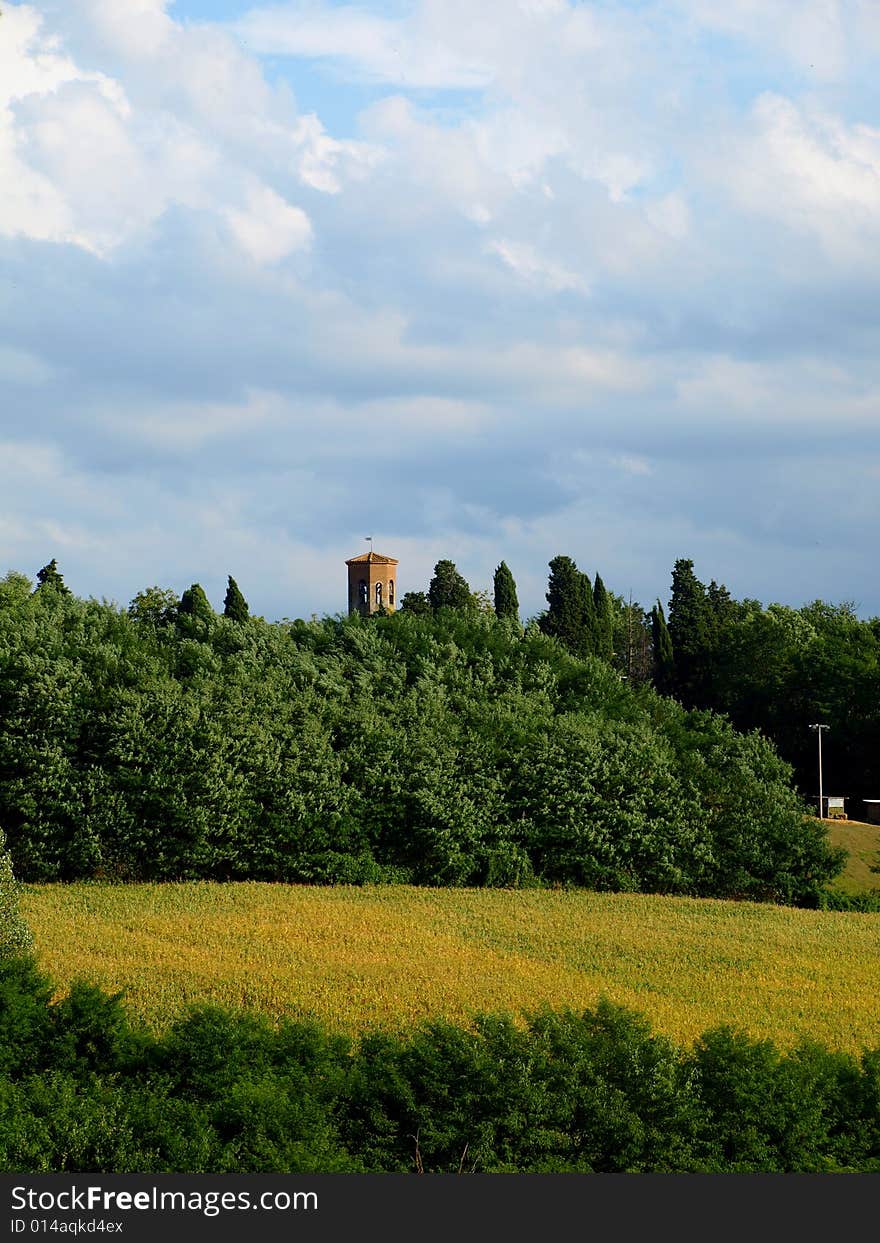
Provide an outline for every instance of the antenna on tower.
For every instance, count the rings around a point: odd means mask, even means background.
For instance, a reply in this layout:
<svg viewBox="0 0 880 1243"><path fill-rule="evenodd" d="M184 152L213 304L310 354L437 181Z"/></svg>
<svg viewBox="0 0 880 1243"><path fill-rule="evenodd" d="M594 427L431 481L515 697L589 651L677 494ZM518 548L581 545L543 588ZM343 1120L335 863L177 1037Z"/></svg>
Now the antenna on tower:
<svg viewBox="0 0 880 1243"><path fill-rule="evenodd" d="M370 557L373 550L373 539L372 535L367 537L364 537L366 541L368 541L370 545Z"/></svg>

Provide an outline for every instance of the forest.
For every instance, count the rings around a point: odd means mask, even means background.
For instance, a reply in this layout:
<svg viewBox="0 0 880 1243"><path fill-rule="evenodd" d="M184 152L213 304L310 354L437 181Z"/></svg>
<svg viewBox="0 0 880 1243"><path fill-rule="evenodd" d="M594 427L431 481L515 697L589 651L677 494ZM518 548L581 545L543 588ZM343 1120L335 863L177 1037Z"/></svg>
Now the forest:
<svg viewBox="0 0 880 1243"><path fill-rule="evenodd" d="M637 677L635 607L624 605L562 556L551 562L547 612L523 626L517 614L515 583L503 562L496 575L494 600L471 593L451 562L440 562L427 593L408 593L398 614L271 622L253 617L232 578L221 616L196 583L181 595L149 587L125 607L72 595L53 561L39 573L37 586L17 572L0 581L0 819L21 880L257 879L325 883L401 882L437 885L553 885L755 899L816 907L842 863L792 784L792 770L763 732L741 732L714 708L725 707L737 725L760 725L757 676L788 677L790 664L753 666L740 713L724 703L704 704L706 686L675 588L669 618L673 683L654 689L670 672L652 651L650 678ZM735 653L753 632L775 634L775 613L724 603L741 630ZM866 627L848 615L826 609L810 632L832 652L829 630ZM703 591L707 617L719 591Z"/></svg>

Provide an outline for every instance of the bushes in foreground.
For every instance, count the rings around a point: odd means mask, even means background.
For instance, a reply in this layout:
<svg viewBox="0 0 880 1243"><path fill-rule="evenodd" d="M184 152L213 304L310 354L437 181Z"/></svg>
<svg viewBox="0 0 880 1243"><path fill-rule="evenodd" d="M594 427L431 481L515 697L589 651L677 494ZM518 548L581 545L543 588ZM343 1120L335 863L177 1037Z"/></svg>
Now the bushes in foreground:
<svg viewBox="0 0 880 1243"><path fill-rule="evenodd" d="M583 1013L542 1011L520 1026L505 1016L482 1016L469 1030L438 1020L403 1036L374 1031L355 1045L308 1022L289 1022L274 1028L261 1018L210 1008L190 1012L161 1039L129 1026L118 999L82 983L53 1005L49 986L26 958L0 961L0 1169L7 1171L196 1172L459 1172L880 1171L880 1047L857 1058L808 1044L787 1053L723 1027L707 1034L688 1050L652 1033L645 1019L605 1002Z"/></svg>

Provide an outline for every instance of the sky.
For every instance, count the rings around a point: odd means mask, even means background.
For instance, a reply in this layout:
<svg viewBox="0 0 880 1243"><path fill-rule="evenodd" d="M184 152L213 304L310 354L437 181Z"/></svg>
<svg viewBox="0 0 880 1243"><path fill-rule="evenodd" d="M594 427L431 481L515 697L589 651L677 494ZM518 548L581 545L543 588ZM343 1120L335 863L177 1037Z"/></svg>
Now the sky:
<svg viewBox="0 0 880 1243"><path fill-rule="evenodd" d="M4 0L0 22L0 569L34 574L54 556L74 592L126 604L143 587L203 585L217 608L232 573L255 612L272 619L338 612L346 607L346 559L369 547L400 559L398 591L425 590L437 559L452 558L474 589L487 589L502 558L513 571L525 617L543 608L548 561L559 553L645 606L668 598L673 561L691 557L698 575L763 602L853 601L864 616L880 613L876 552L880 491L880 8L874 0L396 0L358 4L297 0L256 7L236 0Z"/></svg>

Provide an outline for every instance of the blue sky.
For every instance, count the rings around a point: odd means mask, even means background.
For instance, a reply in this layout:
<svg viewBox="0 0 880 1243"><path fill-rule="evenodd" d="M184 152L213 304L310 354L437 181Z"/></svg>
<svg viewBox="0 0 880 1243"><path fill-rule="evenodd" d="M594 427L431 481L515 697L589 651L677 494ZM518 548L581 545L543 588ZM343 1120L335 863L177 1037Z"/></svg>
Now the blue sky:
<svg viewBox="0 0 880 1243"><path fill-rule="evenodd" d="M337 611L345 605L345 558L363 549L365 534L400 561L400 590L424 588L437 558L452 557L475 588L487 588L502 557L512 567L527 615L542 608L548 559L561 552L645 604L667 596L672 563L683 555L738 595L799 604L820 596L880 613L874 566L880 474L878 283L880 276L880 8L864 0L656 0L581 3L559 0L420 0L354 5L307 0L264 6L219 0L45 0L4 5L0 32L0 567L33 573L54 555L77 593L127 601L144 586L202 583L218 606L231 572L256 610L271 618Z"/></svg>

